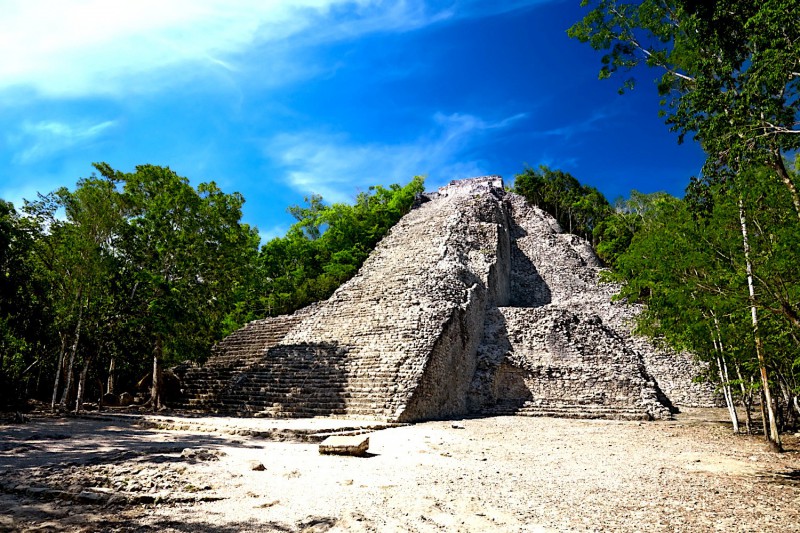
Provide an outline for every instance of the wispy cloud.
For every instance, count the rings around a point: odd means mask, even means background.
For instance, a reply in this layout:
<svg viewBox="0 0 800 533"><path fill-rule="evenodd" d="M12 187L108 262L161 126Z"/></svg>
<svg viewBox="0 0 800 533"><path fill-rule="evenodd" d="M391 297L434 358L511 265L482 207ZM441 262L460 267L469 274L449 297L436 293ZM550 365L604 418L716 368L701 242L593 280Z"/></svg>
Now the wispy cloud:
<svg viewBox="0 0 800 533"><path fill-rule="evenodd" d="M298 50L323 43L354 38L370 33L407 31L449 20L509 10L508 5L486 8L479 2L446 2L415 0L388 2L376 0L243 0L233 3L222 0L195 1L191 0L138 0L134 2L123 0L28 0L4 4L0 25L0 88L24 87L44 96L120 95L136 91L154 91L179 79L209 75L234 75L240 70L249 68L255 53L261 65L269 65L263 77L273 83L284 83L318 73L324 67L304 60ZM525 0L511 3L513 9L543 2L539 0Z"/></svg>
<svg viewBox="0 0 800 533"><path fill-rule="evenodd" d="M295 15L285 2L241 2L235 6L216 0L209 2L140 0L136 2L100 0L65 2L41 0L16 3L0 20L0 52L5 59L0 65L0 83L5 86L26 85L47 96L69 96L89 94L112 94L152 86L143 76L169 68L188 65L198 68L235 68L225 61L226 56L252 43L259 33L277 39L285 38L302 29L303 19ZM322 8L320 1L294 2L297 11Z"/></svg>
<svg viewBox="0 0 800 533"><path fill-rule="evenodd" d="M460 18L476 18L478 17L513 12L526 9L540 5L564 2L564 0L505 0L501 2L488 2L484 0L453 0L449 8Z"/></svg>
<svg viewBox="0 0 800 533"><path fill-rule="evenodd" d="M468 157L469 148L482 138L483 133L508 127L527 115L519 114L496 121L488 121L470 114L437 114L433 116L431 130L413 142L392 144L359 144L350 141L346 135L311 131L279 135L269 140L264 153L285 170L285 180L290 187L305 194L316 193L331 201L350 201L358 190L365 190L369 185L408 181L413 175L426 175L433 178L428 186L440 184L450 179L484 174L486 170L482 162Z"/></svg>
<svg viewBox="0 0 800 533"><path fill-rule="evenodd" d="M12 162L24 164L82 145L92 142L110 130L115 125L115 121L105 121L97 123L84 122L73 124L56 121L43 121L35 123L27 122L22 124L19 130L6 135L6 143L11 152L15 152Z"/></svg>
<svg viewBox="0 0 800 533"><path fill-rule="evenodd" d="M589 132L599 130L602 122L612 118L615 114L604 110L599 110L594 113L585 119L547 130L539 132L539 135L546 136L564 137L565 139L569 139L575 135Z"/></svg>

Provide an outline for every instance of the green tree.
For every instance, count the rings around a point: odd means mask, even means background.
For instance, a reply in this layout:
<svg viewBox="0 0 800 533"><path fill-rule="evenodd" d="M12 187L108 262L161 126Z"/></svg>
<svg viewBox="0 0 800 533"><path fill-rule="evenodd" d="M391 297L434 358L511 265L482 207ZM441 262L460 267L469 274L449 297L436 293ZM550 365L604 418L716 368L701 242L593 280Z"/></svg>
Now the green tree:
<svg viewBox="0 0 800 533"><path fill-rule="evenodd" d="M598 255L608 266L614 267L618 257L626 251L630 245L635 234L644 227L647 222L658 214L661 209L670 209L674 198L666 193L660 192L648 194L633 190L628 198L618 198L615 202L613 209L608 215L602 218L593 230L596 251Z"/></svg>
<svg viewBox="0 0 800 533"><path fill-rule="evenodd" d="M240 222L243 197L238 193L226 194L219 190L213 182L200 184L196 189L169 168L147 165L137 166L134 173L123 173L113 170L106 164L97 164L97 168L105 177L123 183L123 197L129 216L118 246L123 262L123 273L131 282L132 313L127 328L149 339L153 367L151 398L153 410L162 407L161 376L163 364L199 358L208 353L212 343L222 336L223 318L233 308L237 285L246 279L246 271L257 248L257 235L253 229Z"/></svg>
<svg viewBox="0 0 800 533"><path fill-rule="evenodd" d="M595 188L581 184L575 177L560 170L553 170L541 165L538 171L527 167L524 172L515 176L513 191L523 196L530 203L539 207L553 216L565 231L581 236L597 245L594 236L595 229L611 212L611 207L606 198Z"/></svg>
<svg viewBox="0 0 800 533"><path fill-rule="evenodd" d="M799 0L729 1L699 2L695 0L646 0L634 3L611 0L583 0L582 5L592 7L584 19L571 27L567 34L607 53L602 58L601 79L641 65L653 66L663 72L658 84L664 117L672 130L678 132L681 142L686 134L693 134L709 155L703 173L707 179L728 176L749 168L764 166L771 169L790 194L796 215L800 218L800 202L795 179L785 166L784 156L800 147L800 17L796 16L800 6ZM623 81L623 89L634 87L633 77Z"/></svg>
<svg viewBox="0 0 800 533"><path fill-rule="evenodd" d="M607 78L621 70L629 70L641 64L663 70L658 86L662 99L662 112L672 130L678 132L680 142L688 134L694 135L708 155L701 180L693 180L689 190L693 202L702 206L707 214L714 211L715 194L707 192L720 185L738 196L738 216L748 289L752 326L763 391L770 420L770 440L779 448L780 442L770 388L764 339L758 313L762 298L755 290L753 256L750 245L752 212L746 205L746 175L762 168L772 169L772 181L782 182L790 198L795 218L800 221L800 202L795 177L787 167L783 157L800 146L800 74L800 20L796 15L798 0L766 0L762 2L698 2L694 0L644 0L635 4L613 0L583 1L582 6L592 6L586 17L568 30L569 35L608 53L603 56L600 77ZM623 89L634 87L633 78L623 81Z"/></svg>
<svg viewBox="0 0 800 533"><path fill-rule="evenodd" d="M26 205L26 210L35 221L48 230L39 241L36 251L39 274L50 283L49 297L52 303L54 318L52 325L61 341L59 355L55 365L55 379L51 404L55 406L60 387L62 391L59 406L65 409L72 398L76 399L76 409L80 408L85 387L86 376L93 357L99 352L88 348L87 332L94 334L109 325L110 319L116 313L108 300L114 296L110 284L118 268L118 246L117 237L124 222L124 210L113 180L93 176L79 180L74 192L63 187ZM76 385L75 364L83 365Z"/></svg>
<svg viewBox="0 0 800 533"><path fill-rule="evenodd" d="M238 306L236 318L230 323L238 323L267 315L286 314L314 302L326 299L343 283L355 275L363 262L380 240L399 219L410 210L416 195L424 190L424 179L416 176L405 186L394 184L388 187L375 186L358 195L353 205L339 203L327 205L318 194L306 199L307 207L293 206L287 209L297 220L284 237L272 239L263 246L259 255L257 288L250 296L246 304Z"/></svg>
<svg viewBox="0 0 800 533"><path fill-rule="evenodd" d="M33 220L20 216L11 203L0 200L0 404L17 402L26 391L34 369L40 373L46 358L42 354L46 352L48 336L42 334L51 319L47 298L47 288L37 275L33 259L33 252L41 233Z"/></svg>
<svg viewBox="0 0 800 533"><path fill-rule="evenodd" d="M752 384L756 383L765 396L765 431L776 446L780 446L778 426L798 417L798 369L800 350L791 305L800 289L800 272L796 252L785 248L800 239L800 228L792 212L790 196L784 189L774 187L766 170L741 175L738 180L747 186L741 190L720 185L708 190L715 200L705 216L698 216L689 201L666 197L659 200L661 207L652 210L636 232L628 249L618 256L612 277L624 283L621 295L648 304L639 321L639 331L659 338L676 348L691 351L717 368L715 381L719 383L731 408L734 394L740 394L748 409ZM773 413L769 393L774 388L782 397L774 402L783 413L783 422ZM747 229L747 237L743 241L742 229Z"/></svg>
<svg viewBox="0 0 800 533"><path fill-rule="evenodd" d="M354 205L325 204L320 197L311 197L308 207L290 207L297 221L285 238L268 241L259 254L257 231L240 222L243 199L240 194L225 194L211 182L192 187L187 180L167 168L143 164L131 173L118 172L103 162L95 165L99 175L79 180L73 191L64 187L25 204L26 216L19 216L10 204L0 201L0 377L2 400L26 394L32 367L53 371L52 405L80 409L87 390L102 378L107 378L99 393L114 391L116 375L132 384L152 365L151 403L155 410L162 404L160 373L163 365L204 358L215 341L251 318L288 312L330 295L342 282L354 275L369 252L397 220L410 209L416 195L423 190L423 178L416 178L406 186L375 187L359 195Z"/></svg>

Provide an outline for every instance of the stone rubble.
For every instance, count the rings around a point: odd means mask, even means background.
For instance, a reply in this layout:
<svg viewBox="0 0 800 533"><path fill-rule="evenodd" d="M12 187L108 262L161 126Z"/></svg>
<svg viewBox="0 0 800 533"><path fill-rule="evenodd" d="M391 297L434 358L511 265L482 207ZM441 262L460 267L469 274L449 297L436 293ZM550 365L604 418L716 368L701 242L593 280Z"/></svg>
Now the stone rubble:
<svg viewBox="0 0 800 533"><path fill-rule="evenodd" d="M225 497L213 492L211 485L206 484L198 486L187 480L187 469L197 461L208 460L211 455L216 459L220 452L209 450L192 450L193 454L187 454L188 448L179 458L168 454L156 456L169 460L160 464L147 461L148 457L136 454L120 455L100 464L89 464L67 463L46 465L14 471L0 472L0 492L39 498L105 505L145 504L163 502L175 503L180 502L214 501ZM190 461L189 456L197 459Z"/></svg>
<svg viewBox="0 0 800 533"><path fill-rule="evenodd" d="M711 406L717 402L711 386L691 381L703 369L688 355L660 349L629 332L638 307L611 300L619 287L598 281L602 266L588 242L563 231L552 217L504 189L501 177L493 176L456 181L418 199L417 206L383 238L356 276L339 288L331 298L290 315L253 321L218 344L208 362L202 367L186 365L175 370L182 379L184 395L181 407L268 417L358 416L398 422L459 417L468 414L517 414L535 416L648 419L669 417L674 405Z"/></svg>

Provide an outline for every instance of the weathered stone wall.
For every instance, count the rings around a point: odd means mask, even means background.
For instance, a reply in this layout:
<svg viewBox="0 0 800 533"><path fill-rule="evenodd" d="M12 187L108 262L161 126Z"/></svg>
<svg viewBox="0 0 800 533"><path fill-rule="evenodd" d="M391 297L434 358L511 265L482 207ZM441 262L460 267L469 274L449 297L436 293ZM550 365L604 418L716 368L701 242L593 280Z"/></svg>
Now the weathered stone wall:
<svg viewBox="0 0 800 533"><path fill-rule="evenodd" d="M512 259L512 286L515 272L530 270L532 264L539 280L526 280L521 286L536 287L537 298L524 297L524 292L518 290L514 305L535 307L545 305L568 310L584 320L597 317L607 329L614 332L618 338L617 344L640 359L648 382L654 385L663 403L687 406L713 406L719 403L719 397L708 383L694 383L692 378L704 370L690 355L657 347L645 338L631 335L634 319L642 307L611 300L619 290L619 285L598 281L602 266L588 242L574 235L562 233L560 228L550 216L535 206L529 206L519 195L507 194L506 199L512 222L512 246L520 251Z"/></svg>
<svg viewBox="0 0 800 533"><path fill-rule="evenodd" d="M478 394L472 406L478 413L499 406L516 410L525 408L532 414L543 407L549 414L554 406L578 416L592 414L586 407L603 408L604 415L619 418L662 418L669 415L669 410L659 398L659 392L646 371L641 357L612 330L604 326L598 315L579 315L554 305L548 305L536 308L502 307L491 317L492 324L487 329L492 337L507 338L506 348L500 352L492 349L497 343L489 337L481 348L489 347L491 361L484 367L483 378L490 386L475 383ZM481 349L479 358L485 356Z"/></svg>
<svg viewBox="0 0 800 533"><path fill-rule="evenodd" d="M316 305L312 305L297 311L293 314L256 320L247 324L221 341L213 347L211 356L204 366L189 364L180 365L173 370L183 383L183 397L179 407L215 409L222 407L222 399L233 390L241 391L242 373L260 363L268 357L269 351L281 341L287 332L315 310Z"/></svg>
<svg viewBox="0 0 800 533"><path fill-rule="evenodd" d="M488 302L508 300L509 245L505 211L495 189L478 182L466 188L460 183L440 189L433 201L425 203L405 217L378 246L356 277L344 285L327 301L320 304L316 312L292 330L279 344L288 347L301 343L322 342L347 350L345 407L349 413L403 420L414 420L452 416L466 413L466 393L475 370L475 354L482 337L485 310ZM366 406L362 400L366 398L373 400Z"/></svg>
<svg viewBox="0 0 800 533"><path fill-rule="evenodd" d="M207 366L184 371L188 404L266 416L366 416L406 421L459 416L469 412L512 412L574 416L658 417L666 415L669 394L686 405L703 404L702 390L690 382L692 370L687 359L674 366L675 355L656 351L643 340L632 340L627 322L636 309L609 301L616 288L598 284L599 261L586 241L562 232L553 218L505 190L498 176L458 181L419 198L417 206L388 233L353 279L341 286L330 299L289 317L253 322L220 343Z"/></svg>
<svg viewBox="0 0 800 533"><path fill-rule="evenodd" d="M453 184L432 195L436 198L405 217L378 246L358 275L341 287L328 301L320 303L298 323L276 336L275 327L288 323L282 319L257 320L222 342L204 369L190 369L186 379L190 403L261 414L365 415L397 419L417 419L449 416L466 413L466 391L474 373L475 353L482 336L484 313L488 302L504 303L508 300L509 239L500 198L488 180ZM237 358L242 362L238 372L230 366Z"/></svg>

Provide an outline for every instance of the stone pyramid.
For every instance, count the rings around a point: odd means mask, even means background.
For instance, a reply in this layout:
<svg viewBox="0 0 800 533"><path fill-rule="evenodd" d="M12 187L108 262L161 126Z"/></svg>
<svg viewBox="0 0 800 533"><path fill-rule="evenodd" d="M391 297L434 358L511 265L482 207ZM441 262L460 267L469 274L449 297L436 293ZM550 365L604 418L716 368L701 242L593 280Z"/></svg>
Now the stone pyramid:
<svg viewBox="0 0 800 533"><path fill-rule="evenodd" d="M662 351L629 333L637 307L610 301L618 287L597 282L601 264L587 241L563 232L553 217L504 189L501 177L491 176L457 181L419 198L416 206L381 241L356 276L339 288L329 299L289 315L254 321L218 343L206 365L176 368L184 390L180 406L253 416L292 417L327 416L365 417L402 422L486 414L510 414L642 419L668 417L674 405L699 406L714 405L713 389L691 381L700 370L688 355Z"/></svg>

